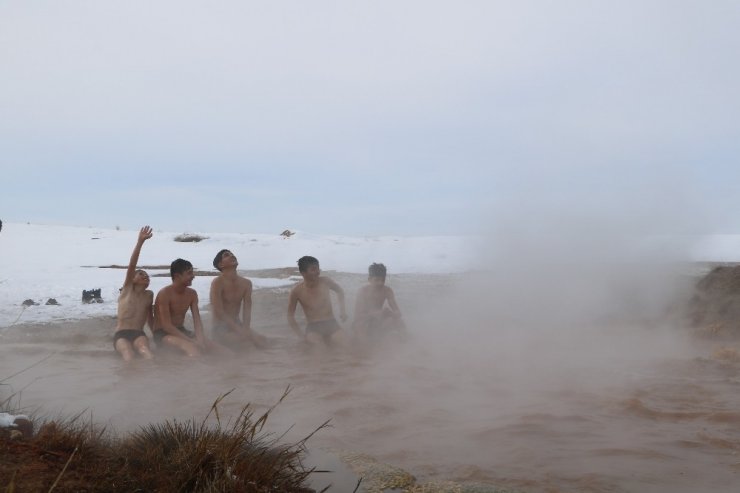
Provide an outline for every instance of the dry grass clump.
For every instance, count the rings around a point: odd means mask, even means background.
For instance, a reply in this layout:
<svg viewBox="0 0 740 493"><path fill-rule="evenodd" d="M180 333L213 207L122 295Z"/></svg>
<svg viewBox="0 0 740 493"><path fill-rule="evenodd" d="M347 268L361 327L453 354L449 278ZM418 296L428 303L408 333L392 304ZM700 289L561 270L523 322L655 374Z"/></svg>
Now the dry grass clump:
<svg viewBox="0 0 740 493"><path fill-rule="evenodd" d="M184 233L175 237L173 241L180 242L199 242L203 240L208 239L208 237L196 234Z"/></svg>
<svg viewBox="0 0 740 493"><path fill-rule="evenodd" d="M305 442L310 436L294 444L280 445L279 438L262 431L273 406L256 420L248 403L231 423L222 423L218 413L218 405L226 394L217 399L208 415L199 423L194 420L186 422L169 421L148 425L124 438L114 438L103 429L99 429L77 416L67 421L50 421L42 425L35 436L26 440L12 440L0 434L0 492L48 491L123 492L141 491L162 492L290 492L301 493L314 491L306 486L306 479L315 470L304 467ZM211 414L215 415L215 424L210 425L206 422ZM278 403L288 394L287 389Z"/></svg>

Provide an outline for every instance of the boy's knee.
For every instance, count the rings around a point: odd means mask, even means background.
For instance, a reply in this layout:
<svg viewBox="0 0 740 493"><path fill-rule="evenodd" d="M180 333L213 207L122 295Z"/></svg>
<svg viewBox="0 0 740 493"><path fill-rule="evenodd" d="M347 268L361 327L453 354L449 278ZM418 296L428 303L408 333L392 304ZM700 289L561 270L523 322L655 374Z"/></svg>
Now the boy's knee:
<svg viewBox="0 0 740 493"><path fill-rule="evenodd" d="M118 351L125 362L126 361L130 361L134 358L134 353L130 348L126 347L120 348L119 346Z"/></svg>
<svg viewBox="0 0 740 493"><path fill-rule="evenodd" d="M138 349L138 353L143 357L149 359L153 358L153 355L148 346L143 346L139 348Z"/></svg>

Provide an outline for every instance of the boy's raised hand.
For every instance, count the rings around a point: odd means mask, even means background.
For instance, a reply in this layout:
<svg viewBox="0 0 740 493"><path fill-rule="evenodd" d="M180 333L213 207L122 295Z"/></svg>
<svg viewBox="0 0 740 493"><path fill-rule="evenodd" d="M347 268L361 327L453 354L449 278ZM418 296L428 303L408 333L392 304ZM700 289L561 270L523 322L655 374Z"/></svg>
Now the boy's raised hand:
<svg viewBox="0 0 740 493"><path fill-rule="evenodd" d="M152 237L153 236L153 232L151 227L147 225L147 226L142 227L139 233L139 241L143 242L144 241Z"/></svg>

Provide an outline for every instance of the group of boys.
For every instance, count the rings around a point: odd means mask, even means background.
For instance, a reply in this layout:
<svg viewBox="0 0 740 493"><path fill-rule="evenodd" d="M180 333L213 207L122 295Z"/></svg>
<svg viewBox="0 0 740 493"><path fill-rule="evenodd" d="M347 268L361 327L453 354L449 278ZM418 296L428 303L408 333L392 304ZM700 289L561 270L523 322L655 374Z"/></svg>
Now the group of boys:
<svg viewBox="0 0 740 493"><path fill-rule="evenodd" d="M118 321L114 335L114 346L126 362L131 361L137 353L148 360L153 357L144 328L148 324L157 347L169 347L193 357L206 353L229 354L232 348L246 345L267 346L267 338L251 329L252 282L237 273L238 260L232 252L225 249L218 252L212 264L220 273L211 283L210 298L213 320L213 340L206 337L198 306L198 293L190 287L195 276L191 262L179 258L172 262L170 268L172 283L159 291L156 296L148 288L150 280L146 272L136 268L142 246L153 234L149 225L141 229L127 269L125 281L120 293L118 305ZM330 292L336 293L340 309L340 321L347 321L344 290L330 278L320 276L319 260L305 255L297 262L302 279L290 292L287 314L289 324L295 333L310 343L345 344L346 338L343 329L334 317ZM383 264L372 264L369 269L369 283L359 289L352 328L359 337L366 338L392 330L403 329L403 323L393 290L385 285L386 269ZM295 316L298 303L302 307L307 323L304 334L301 330ZM194 330L185 329L185 320L188 310L192 315Z"/></svg>

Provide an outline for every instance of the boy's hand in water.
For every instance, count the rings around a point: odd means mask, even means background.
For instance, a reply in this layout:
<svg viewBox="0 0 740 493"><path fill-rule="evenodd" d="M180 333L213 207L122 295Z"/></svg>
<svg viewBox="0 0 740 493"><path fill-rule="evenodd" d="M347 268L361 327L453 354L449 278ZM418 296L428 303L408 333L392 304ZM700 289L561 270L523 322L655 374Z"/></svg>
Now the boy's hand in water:
<svg viewBox="0 0 740 493"><path fill-rule="evenodd" d="M201 349L205 350L207 349L207 345L206 341L204 337L197 337L193 340L192 340L195 344L195 345Z"/></svg>

